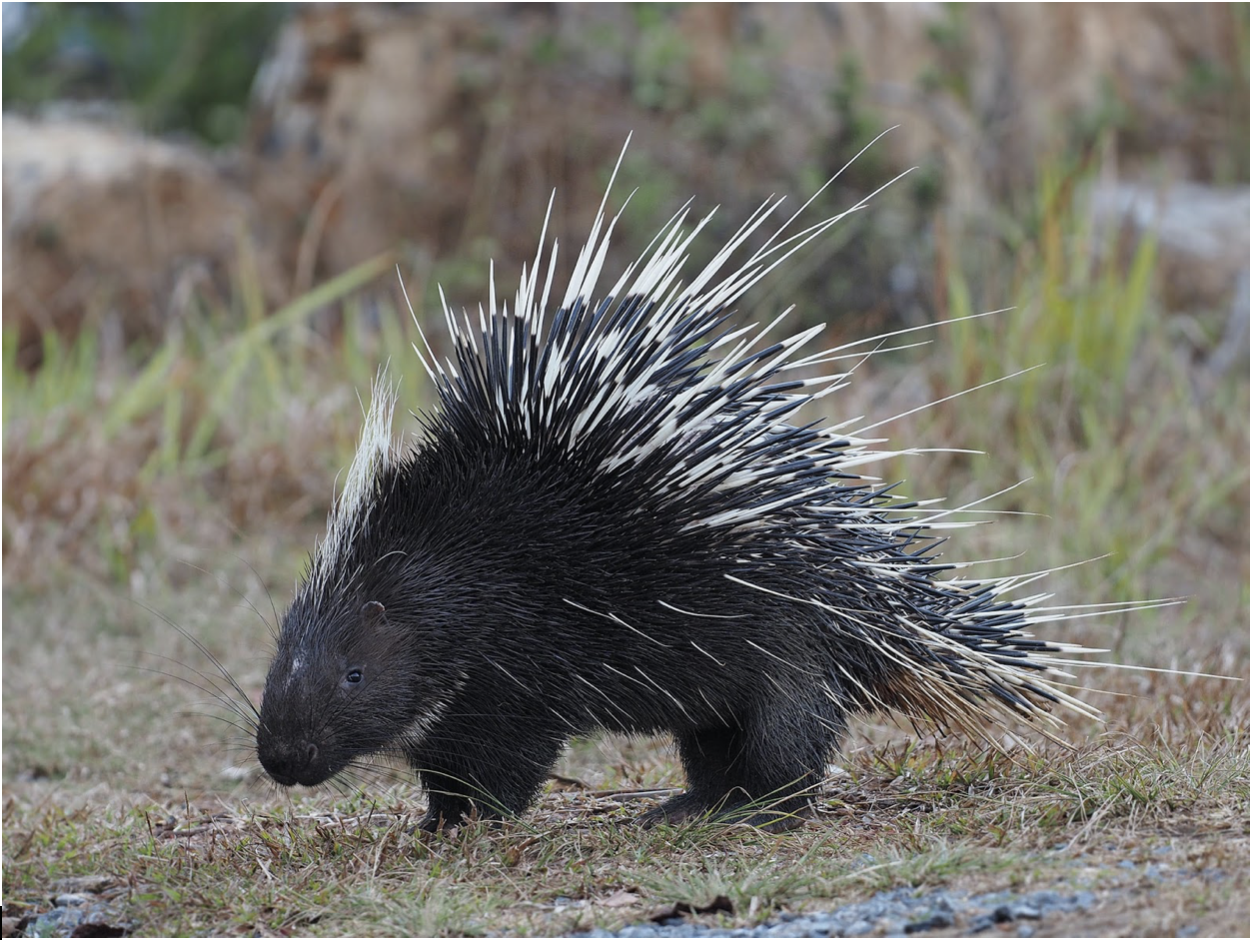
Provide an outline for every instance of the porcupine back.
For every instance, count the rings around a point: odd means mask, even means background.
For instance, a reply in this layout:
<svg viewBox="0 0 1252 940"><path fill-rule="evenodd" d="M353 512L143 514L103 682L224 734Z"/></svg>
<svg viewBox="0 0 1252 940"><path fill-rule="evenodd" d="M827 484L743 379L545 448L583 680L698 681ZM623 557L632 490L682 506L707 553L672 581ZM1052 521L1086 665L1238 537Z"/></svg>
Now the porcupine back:
<svg viewBox="0 0 1252 940"><path fill-rule="evenodd" d="M878 425L799 423L796 410L845 386L850 372L812 377L822 364L859 361L858 345L801 356L822 327L770 341L781 316L764 328L734 326L733 305L781 260L837 223L846 212L789 236L786 224L738 268L729 260L783 203L768 200L689 283L679 279L687 251L712 214L686 231L686 208L664 227L641 259L604 292L597 287L614 223L602 207L562 299L549 316L557 249L544 262L546 223L534 264L523 272L513 310L497 303L493 279L488 307L459 320L443 301L453 352L440 362L423 336L418 355L439 392L417 447L404 453L388 435L394 397L380 381L357 457L307 577L286 617L263 701L257 739L262 762L279 783L318 783L367 753L397 751L420 773L432 800L424 828L453 824L472 809L491 815L525 810L569 735L597 729L674 733L688 778L688 791L649 815L649 821L752 808L747 820L784 828L804 808L850 713L886 710L995 741L994 722L1016 718L1047 732L1058 704L1088 716L1097 712L1058 688L1074 646L1033 639L1031 625L1073 613L1040 605L1046 594L1009 600L1005 593L1039 576L967 581L936 557L937 537L950 515L932 504L906 504L856 470L886 456L866 434Z"/></svg>

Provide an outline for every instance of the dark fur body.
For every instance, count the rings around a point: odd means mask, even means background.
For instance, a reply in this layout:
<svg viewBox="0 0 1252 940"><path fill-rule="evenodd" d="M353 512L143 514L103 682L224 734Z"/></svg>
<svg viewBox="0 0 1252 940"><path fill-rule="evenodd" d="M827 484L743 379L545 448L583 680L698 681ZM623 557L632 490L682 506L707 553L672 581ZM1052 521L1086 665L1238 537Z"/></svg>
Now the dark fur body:
<svg viewBox="0 0 1252 940"><path fill-rule="evenodd" d="M780 545L682 531L673 513L639 503L637 490L587 478L580 468L446 445L425 447L381 479L369 531L343 564L355 574L318 604L306 588L289 613L261 709L258 744L261 761L279 783L319 784L364 754L398 747L421 776L432 800L425 827L454 823L472 808L487 816L526 810L570 735L598 730L675 734L690 785L681 814L760 801L778 802L781 812L799 811L837 743L848 710L869 705L842 683L834 662L885 687L891 678L881 661L829 628L819 610L726 580L745 572L739 559L754 556L754 583L785 593L820 590L807 569L788 564ZM312 637L294 702L285 675L305 635ZM412 725L434 710L436 719L416 733ZM342 682L352 668L364 673L356 685ZM386 608L381 615L362 609L372 601Z"/></svg>

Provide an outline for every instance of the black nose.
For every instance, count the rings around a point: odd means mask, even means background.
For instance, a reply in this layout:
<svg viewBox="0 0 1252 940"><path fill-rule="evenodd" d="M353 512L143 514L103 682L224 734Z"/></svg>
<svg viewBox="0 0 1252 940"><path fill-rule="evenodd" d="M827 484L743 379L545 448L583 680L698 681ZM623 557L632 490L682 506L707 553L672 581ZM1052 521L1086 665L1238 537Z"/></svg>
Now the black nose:
<svg viewBox="0 0 1252 940"><path fill-rule="evenodd" d="M319 751L317 745L311 742L277 740L262 729L258 729L257 742L258 757L264 769L275 782L283 786L303 785L310 786L323 782L328 776L318 764Z"/></svg>

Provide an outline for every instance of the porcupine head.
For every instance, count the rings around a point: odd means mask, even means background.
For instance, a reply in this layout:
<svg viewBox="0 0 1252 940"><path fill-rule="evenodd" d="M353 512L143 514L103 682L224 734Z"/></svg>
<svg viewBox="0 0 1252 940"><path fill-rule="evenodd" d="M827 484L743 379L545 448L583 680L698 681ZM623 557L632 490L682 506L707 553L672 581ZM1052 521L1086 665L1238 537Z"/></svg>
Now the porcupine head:
<svg viewBox="0 0 1252 940"><path fill-rule="evenodd" d="M710 217L684 232L685 209L664 228L642 260L602 294L596 285L611 230L603 206L560 302L549 305L556 248L539 280L546 226L533 267L524 270L513 310L497 307L494 289L478 328L445 312L455 351L443 362L417 351L439 394L417 446L401 452L389 437L395 391L378 381L359 447L321 543L283 621L257 721L258 759L277 784L313 786L354 770L375 753L401 757L419 774L430 801L423 829L452 826L470 813L496 817L527 809L570 735L595 730L674 734L688 789L645 816L645 822L677 821L708 812L782 829L803 812L851 713L890 710L982 737L989 720L1023 720L1047 733L1053 704L1095 715L1056 683L1055 654L1082 650L1032 639L1030 625L1067 616L1063 607L1030 608L1048 595L1005 601L1019 579L960 580L934 554L945 510L905 502L853 469L882 457L863 432L792 421L797 408L843 386L848 374L801 378L795 372L842 358L837 350L796 356L820 326L771 342L768 330L732 324L733 303L785 257L838 221L846 212L784 239L780 231L737 269L727 262L782 201L771 200L688 282L678 277L689 245Z"/></svg>
<svg viewBox="0 0 1252 940"><path fill-rule="evenodd" d="M366 755L395 750L421 734L422 727L444 704L456 681L456 637L465 638L452 619L439 616L449 608L430 599L427 589L440 584L439 565L431 564L430 579L415 576L422 566L413 553L425 550L418 540L403 538L403 522L421 525L404 493L397 488L399 478L389 435L393 398L381 381L345 486L331 513L327 534L315 550L308 570L284 619L266 682L257 727L257 754L265 770L278 784L314 786L335 777Z"/></svg>

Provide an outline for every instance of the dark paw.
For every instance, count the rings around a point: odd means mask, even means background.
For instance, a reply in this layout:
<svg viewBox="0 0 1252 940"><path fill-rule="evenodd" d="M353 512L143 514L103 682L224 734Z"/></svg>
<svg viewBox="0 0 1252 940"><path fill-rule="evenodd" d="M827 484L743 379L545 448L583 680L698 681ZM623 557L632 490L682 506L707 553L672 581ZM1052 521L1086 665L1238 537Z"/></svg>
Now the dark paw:
<svg viewBox="0 0 1252 940"><path fill-rule="evenodd" d="M418 825L417 830L428 833L450 833L468 819L478 818L476 810L470 802L432 798L426 813Z"/></svg>
<svg viewBox="0 0 1252 940"><path fill-rule="evenodd" d="M428 834L450 834L462 823L462 817L459 816L451 821L441 814L435 814L428 812L417 825L417 832Z"/></svg>
<svg viewBox="0 0 1252 940"><path fill-rule="evenodd" d="M678 825L708 813L712 808L705 799L687 792L679 794L666 800L659 806L643 814L639 819L639 824L646 829L661 824Z"/></svg>
<svg viewBox="0 0 1252 940"><path fill-rule="evenodd" d="M811 816L811 808L808 803L791 798L775 805L762 802L730 804L724 799L712 804L706 799L686 792L668 800L640 817L639 822L645 829L660 824L679 825L705 816L709 821L730 825L745 825L771 833L782 833L803 827Z"/></svg>
<svg viewBox="0 0 1252 940"><path fill-rule="evenodd" d="M742 806L728 809L716 815L717 821L733 825L744 825L774 834L780 834L803 827L812 817L811 809L807 805L791 810L761 808L757 806Z"/></svg>

